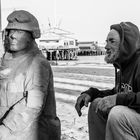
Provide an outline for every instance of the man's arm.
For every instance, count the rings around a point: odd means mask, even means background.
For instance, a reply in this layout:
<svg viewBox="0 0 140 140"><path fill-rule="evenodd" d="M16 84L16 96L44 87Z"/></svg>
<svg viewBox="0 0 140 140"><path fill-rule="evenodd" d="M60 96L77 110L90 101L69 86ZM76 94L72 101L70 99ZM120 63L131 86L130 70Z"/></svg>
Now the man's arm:
<svg viewBox="0 0 140 140"><path fill-rule="evenodd" d="M45 65L41 63L35 63L30 69L27 75L26 84L26 91L28 91L28 94L26 99L22 100L14 106L12 110L10 110L8 114L4 120L3 121L4 126L9 129L13 132L16 132L21 131L26 128L30 124L37 119L38 115L39 116L45 101L47 94L47 89L51 72L50 66L49 65Z"/></svg>
<svg viewBox="0 0 140 140"><path fill-rule="evenodd" d="M100 90L96 88L90 87L92 88L90 88L86 91L82 92L81 94L85 93L89 95L91 97L91 101L95 100L94 99L99 97L103 97L116 94L115 89L115 88L108 90L110 89L106 90Z"/></svg>

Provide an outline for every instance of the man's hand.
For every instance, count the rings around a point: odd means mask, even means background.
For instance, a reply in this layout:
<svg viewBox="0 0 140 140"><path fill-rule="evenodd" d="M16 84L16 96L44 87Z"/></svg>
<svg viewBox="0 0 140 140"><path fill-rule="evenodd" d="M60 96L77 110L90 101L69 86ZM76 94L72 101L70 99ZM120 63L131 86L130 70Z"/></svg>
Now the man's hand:
<svg viewBox="0 0 140 140"><path fill-rule="evenodd" d="M112 107L116 105L116 95L117 97L116 93L115 95L108 96L101 99L98 103L96 108L96 112L99 110L105 113L105 112L109 112Z"/></svg>
<svg viewBox="0 0 140 140"><path fill-rule="evenodd" d="M75 105L75 108L79 116L81 116L82 115L81 108L84 106L88 107L88 104L91 100L91 98L88 94L84 93L80 95L77 99L77 101Z"/></svg>

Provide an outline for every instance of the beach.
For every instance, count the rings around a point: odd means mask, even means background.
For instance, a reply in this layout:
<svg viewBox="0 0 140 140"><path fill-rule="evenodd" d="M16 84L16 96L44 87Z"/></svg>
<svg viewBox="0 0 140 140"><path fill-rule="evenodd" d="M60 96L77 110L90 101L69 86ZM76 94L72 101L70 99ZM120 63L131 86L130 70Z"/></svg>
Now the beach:
<svg viewBox="0 0 140 140"><path fill-rule="evenodd" d="M82 91L86 90L90 87L95 87L101 89L106 89L113 88L114 84L114 69L112 65L108 64L106 64L104 60L104 56L81 56L77 58L79 59L77 60L73 61L57 61L57 65L52 65L52 67L54 78L54 82L56 101L58 118L59 116L61 123L61 140L88 140L88 125L87 121L88 115L88 107L83 107L82 110L82 115L83 116L79 117L75 109L75 105L77 98L80 94Z"/></svg>

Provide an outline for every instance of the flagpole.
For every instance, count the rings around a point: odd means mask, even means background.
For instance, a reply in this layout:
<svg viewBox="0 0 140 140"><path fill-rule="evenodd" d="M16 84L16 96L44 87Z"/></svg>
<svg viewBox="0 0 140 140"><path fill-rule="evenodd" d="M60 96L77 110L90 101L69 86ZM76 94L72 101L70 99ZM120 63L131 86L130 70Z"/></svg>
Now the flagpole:
<svg viewBox="0 0 140 140"><path fill-rule="evenodd" d="M2 16L1 15L2 15L1 11L2 13L1 6L2 8L1 4L1 0L0 0L0 58L2 58L4 51L4 49L2 39Z"/></svg>
<svg viewBox="0 0 140 140"><path fill-rule="evenodd" d="M0 32L2 28L1 26L2 24L1 15L1 0L0 1Z"/></svg>

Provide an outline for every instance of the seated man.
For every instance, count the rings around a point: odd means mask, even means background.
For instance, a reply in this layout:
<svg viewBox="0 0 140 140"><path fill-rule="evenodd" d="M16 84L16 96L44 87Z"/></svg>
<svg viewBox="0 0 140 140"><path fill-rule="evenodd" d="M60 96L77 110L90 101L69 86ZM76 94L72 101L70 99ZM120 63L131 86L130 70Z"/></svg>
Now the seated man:
<svg viewBox="0 0 140 140"><path fill-rule="evenodd" d="M88 117L89 139L92 140L140 140L140 35L139 30L137 26L130 22L122 22L119 24L115 24L110 27L110 31L107 37L107 43L105 47L106 51L105 61L114 65L116 74L115 75L116 80L115 87L109 90L100 90L96 88L92 87L88 90L81 93L77 100L75 107L80 117L81 115L81 109L84 105L87 106L90 101L91 103L89 108Z"/></svg>

